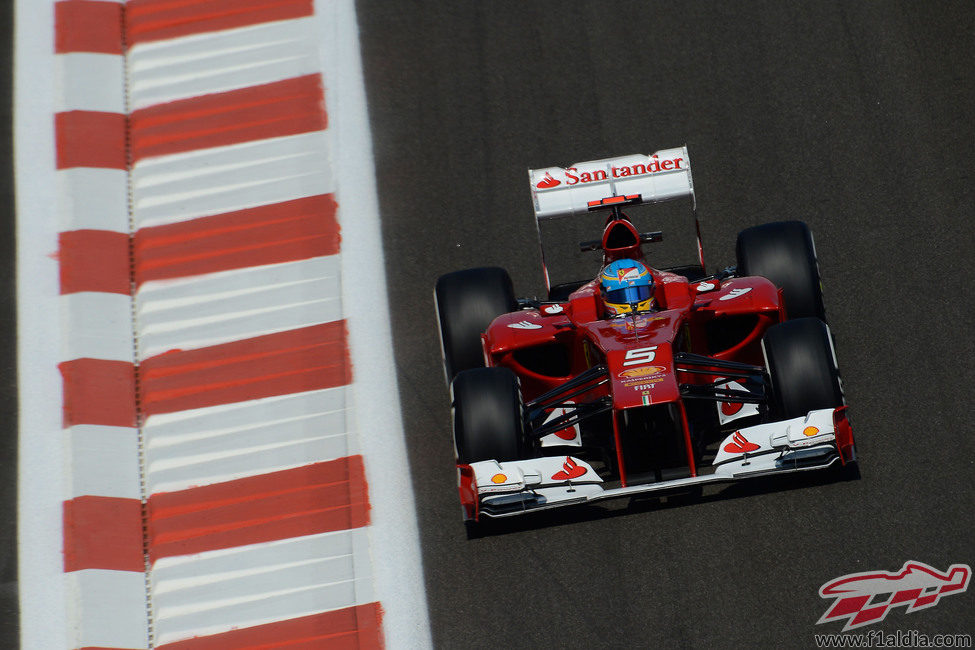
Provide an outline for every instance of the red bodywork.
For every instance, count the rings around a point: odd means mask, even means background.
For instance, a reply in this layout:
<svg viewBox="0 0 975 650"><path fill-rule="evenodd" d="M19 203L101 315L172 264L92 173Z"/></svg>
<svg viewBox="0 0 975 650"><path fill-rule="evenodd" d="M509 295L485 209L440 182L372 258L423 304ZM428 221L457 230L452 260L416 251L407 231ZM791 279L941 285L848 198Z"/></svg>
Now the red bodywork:
<svg viewBox="0 0 975 650"><path fill-rule="evenodd" d="M616 451L621 483L626 486L626 472L619 440L619 418L626 410L669 403L674 405L674 418L679 421L678 433L684 435L690 476L696 475L685 408L681 398L679 384L707 383L716 380L712 375L676 371L673 357L680 351L726 360L764 366L760 341L767 328L785 319L780 293L774 284L761 276L690 282L683 276L651 268L656 290L657 312L605 319L596 280L583 284L565 301L505 314L495 319L482 337L487 365L509 367L519 378L526 403L552 390L595 365L606 364L609 380L576 397L579 402L611 397ZM645 260L637 232L626 218L608 220L603 235L604 264L625 258ZM608 245L615 241L626 241L629 234L630 243L614 248Z"/></svg>

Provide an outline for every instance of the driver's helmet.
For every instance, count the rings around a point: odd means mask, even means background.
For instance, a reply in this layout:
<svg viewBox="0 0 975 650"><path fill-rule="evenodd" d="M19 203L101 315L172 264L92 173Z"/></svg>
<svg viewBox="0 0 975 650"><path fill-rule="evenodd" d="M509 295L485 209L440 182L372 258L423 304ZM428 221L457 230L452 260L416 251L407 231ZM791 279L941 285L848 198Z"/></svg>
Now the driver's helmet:
<svg viewBox="0 0 975 650"><path fill-rule="evenodd" d="M638 261L630 259L620 259L606 266L599 275L601 297L604 303L608 317L651 311L655 306L653 277L646 265Z"/></svg>

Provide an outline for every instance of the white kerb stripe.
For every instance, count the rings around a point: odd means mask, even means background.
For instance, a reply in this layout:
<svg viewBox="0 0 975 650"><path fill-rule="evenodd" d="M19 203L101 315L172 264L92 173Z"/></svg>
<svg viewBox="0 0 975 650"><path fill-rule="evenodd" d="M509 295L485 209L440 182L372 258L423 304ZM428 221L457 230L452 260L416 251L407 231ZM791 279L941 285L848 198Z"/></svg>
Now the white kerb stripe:
<svg viewBox="0 0 975 650"><path fill-rule="evenodd" d="M218 214L333 192L334 185L330 167L329 138L325 130L151 158L136 163L132 176L134 209L137 228L180 222L197 217Z"/></svg>
<svg viewBox="0 0 975 650"><path fill-rule="evenodd" d="M86 53L69 53L56 56L58 94L56 96L55 112L79 110L107 112L125 114L124 89L124 59L121 55Z"/></svg>
<svg viewBox="0 0 975 650"><path fill-rule="evenodd" d="M61 360L88 358L134 362L133 334L130 296L104 292L80 292L61 296L62 345Z"/></svg>
<svg viewBox="0 0 975 650"><path fill-rule="evenodd" d="M341 290L339 284L340 261L337 255L291 262L225 271L186 278L147 282L137 292L137 307L140 336L140 358L145 359L171 349L195 349L338 320L342 319Z"/></svg>
<svg viewBox="0 0 975 650"><path fill-rule="evenodd" d="M85 495L137 499L141 499L138 440L138 431L133 428L96 425L76 425L61 432L65 439L65 474L68 478L66 500Z"/></svg>
<svg viewBox="0 0 975 650"><path fill-rule="evenodd" d="M306 392L149 416L143 428L147 442L148 494L176 491L199 485L209 485L359 454L354 437L349 437L348 386Z"/></svg>
<svg viewBox="0 0 975 650"><path fill-rule="evenodd" d="M370 532L372 556L375 562L376 594L384 609L383 624L386 646L390 650L432 648L416 517L416 506L407 459L392 346L388 304L361 300L361 296L387 296L385 273L361 273L362 267L384 269L375 166L374 166L354 0L316 0L314 9L319 25L328 109L336 150L339 216L342 228L343 288L353 366L359 369L353 386L356 424L370 490L371 518ZM382 408L376 408L377 395L382 396Z"/></svg>
<svg viewBox="0 0 975 650"><path fill-rule="evenodd" d="M147 493L172 492L196 486L225 482L349 456L358 453L349 437L348 388L342 387L285 395L170 414L150 416L143 428L147 444Z"/></svg>
<svg viewBox="0 0 975 650"><path fill-rule="evenodd" d="M69 647L110 647L139 649L148 647L145 573L139 572L87 569L64 574L68 596L69 620L75 624L69 628Z"/></svg>
<svg viewBox="0 0 975 650"><path fill-rule="evenodd" d="M319 72L313 20L308 17L147 43L136 44L129 52L130 96L133 110L187 98L265 84Z"/></svg>
<svg viewBox="0 0 975 650"><path fill-rule="evenodd" d="M368 538L363 529L352 529L158 560L150 573L156 644L160 645L192 637L216 634L238 628L255 626L374 602L368 559Z"/></svg>
<svg viewBox="0 0 975 650"><path fill-rule="evenodd" d="M57 206L58 226L61 231L87 229L102 230L129 233L129 219L127 177L125 170L86 168L70 168L56 171Z"/></svg>
<svg viewBox="0 0 975 650"><path fill-rule="evenodd" d="M15 0L12 18L15 22L13 69L13 119L16 210L7 218L16 218L17 276L17 372L19 411L18 483L17 552L17 583L20 610L19 631L22 648L73 648L99 644L76 641L80 631L66 609L71 597L67 592L63 570L63 498L66 482L60 471L64 454L61 437L55 433L62 428L62 414L58 404L62 383L58 370L60 326L55 314L59 308L58 264L52 253L57 252L59 228L57 222L55 152L53 121L55 86L53 3L34 0ZM146 647L144 630L141 643L130 647ZM133 602L144 602L144 597L136 597Z"/></svg>

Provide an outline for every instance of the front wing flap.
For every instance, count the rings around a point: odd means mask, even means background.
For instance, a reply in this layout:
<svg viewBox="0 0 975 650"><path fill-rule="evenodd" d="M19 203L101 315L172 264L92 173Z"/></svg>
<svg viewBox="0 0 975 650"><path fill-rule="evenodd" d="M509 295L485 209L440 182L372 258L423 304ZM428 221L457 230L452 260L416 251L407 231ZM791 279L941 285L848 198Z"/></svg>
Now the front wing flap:
<svg viewBox="0 0 975 650"><path fill-rule="evenodd" d="M649 493L674 491L701 484L735 481L753 477L829 468L837 463L844 464L856 461L851 429L846 418L845 407L815 410L802 417L743 428L728 436L721 444L713 463L714 473L694 477L609 489L604 488L602 479L584 460L570 456L551 456L506 462L484 461L459 466L460 491L465 519L506 517L542 509L589 503L605 499Z"/></svg>

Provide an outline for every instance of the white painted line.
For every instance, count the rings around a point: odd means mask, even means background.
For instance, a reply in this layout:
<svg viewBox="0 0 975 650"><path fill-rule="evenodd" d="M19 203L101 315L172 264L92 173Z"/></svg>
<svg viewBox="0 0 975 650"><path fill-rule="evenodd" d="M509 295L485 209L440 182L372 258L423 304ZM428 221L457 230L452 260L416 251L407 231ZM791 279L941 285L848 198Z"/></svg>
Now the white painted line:
<svg viewBox="0 0 975 650"><path fill-rule="evenodd" d="M103 359L134 362L134 352L132 340L131 298L126 295L100 292L82 292L61 296L62 345L61 360L68 360L84 358Z"/></svg>
<svg viewBox="0 0 975 650"><path fill-rule="evenodd" d="M343 317L339 284L340 258L336 255L279 264L231 270L187 278L148 282L141 287L137 296L140 337L140 358L145 359L171 349L194 349L339 320Z"/></svg>
<svg viewBox="0 0 975 650"><path fill-rule="evenodd" d="M71 168L57 171L55 185L57 192L57 214L52 225L64 231L89 229L129 233L128 213L127 174L122 170L87 168ZM53 159L50 164L53 171L54 164ZM50 131L50 123L46 128Z"/></svg>
<svg viewBox="0 0 975 650"><path fill-rule="evenodd" d="M143 428L147 440L148 494L173 491L239 479L348 456L356 453L349 439L348 387L293 394L149 417Z"/></svg>
<svg viewBox="0 0 975 650"><path fill-rule="evenodd" d="M383 626L388 650L427 648L432 646L429 626L414 499L404 438L390 331L385 278L379 210L354 0L315 0L316 15L319 19L327 102L336 162L335 173L338 189L339 217L342 228L343 290L353 364L356 425L370 491L372 525L368 528L375 571L376 594L384 608ZM381 271L363 273L363 267ZM378 297L374 300L362 300L363 296Z"/></svg>
<svg viewBox="0 0 975 650"><path fill-rule="evenodd" d="M137 162L132 175L133 197L137 228L180 222L197 217L223 213L333 192L334 185L330 171L329 136L326 130L152 158Z"/></svg>
<svg viewBox="0 0 975 650"><path fill-rule="evenodd" d="M303 18L135 45L129 52L130 98L133 110L182 99L259 85L319 72L313 18Z"/></svg>
<svg viewBox="0 0 975 650"><path fill-rule="evenodd" d="M353 529L178 557L159 559L150 573L155 614L156 645L160 645L195 636L209 635L373 602L369 575L361 573L355 556L368 556L368 538L363 529Z"/></svg>
<svg viewBox="0 0 975 650"><path fill-rule="evenodd" d="M119 55L84 53L71 53L56 55L58 93L54 110L58 112L78 110L125 113L124 87L121 82L124 78L124 58Z"/></svg>
<svg viewBox="0 0 975 650"><path fill-rule="evenodd" d="M141 572L101 570L82 570L61 575L69 595L69 607L74 610L71 619L75 624L70 631L70 638L62 645L39 645L34 638L27 642L22 636L22 649L103 647L126 648L148 648L145 575ZM53 624L38 611L38 623L48 626Z"/></svg>
<svg viewBox="0 0 975 650"><path fill-rule="evenodd" d="M21 646L28 650L84 646L67 639L67 621L62 552L62 503L65 477L53 469L62 467L61 413L59 408L61 384L57 366L60 349L51 342L59 340L59 267L56 259L58 224L54 190L56 186L52 118L54 102L53 3L39 3L35 0L17 0L15 5L14 122L14 162L16 174L18 366L19 425L18 546Z"/></svg>
<svg viewBox="0 0 975 650"><path fill-rule="evenodd" d="M132 460L138 458L138 431L133 428L93 425L77 425L62 432L65 439L64 447L67 451L65 458L65 473L68 490L64 496L65 501L83 495L141 499L141 489L138 463Z"/></svg>

